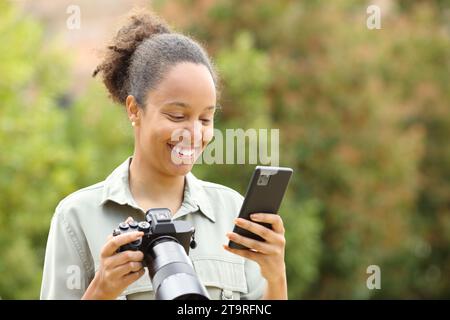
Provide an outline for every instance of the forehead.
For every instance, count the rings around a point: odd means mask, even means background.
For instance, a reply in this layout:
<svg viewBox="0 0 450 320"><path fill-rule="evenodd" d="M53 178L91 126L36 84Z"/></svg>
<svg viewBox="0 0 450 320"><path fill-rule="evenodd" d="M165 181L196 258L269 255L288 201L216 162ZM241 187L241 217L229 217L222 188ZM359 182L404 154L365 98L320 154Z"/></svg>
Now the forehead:
<svg viewBox="0 0 450 320"><path fill-rule="evenodd" d="M148 98L152 104L164 104L173 101L179 101L194 106L198 106L215 105L216 101L216 92L213 79L207 67L201 64L187 63L179 63L170 68L156 88L148 93Z"/></svg>

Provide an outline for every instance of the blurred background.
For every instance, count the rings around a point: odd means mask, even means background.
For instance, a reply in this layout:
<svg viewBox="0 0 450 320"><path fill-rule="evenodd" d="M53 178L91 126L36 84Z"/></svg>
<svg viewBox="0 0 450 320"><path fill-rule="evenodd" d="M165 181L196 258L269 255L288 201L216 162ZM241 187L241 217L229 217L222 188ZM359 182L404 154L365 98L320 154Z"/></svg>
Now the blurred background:
<svg viewBox="0 0 450 320"><path fill-rule="evenodd" d="M216 120L216 128L280 128L280 165L294 167L295 173L281 210L286 226L287 249L286 258L290 299L406 299L450 298L450 0L409 1L313 0L296 1L247 0L96 1L0 0L0 298L5 299L38 299L45 248L51 216L62 198L78 189L102 180L133 151L133 135L123 107L109 101L104 86L90 75L100 60L100 51L120 25L120 19L135 5L151 7L179 31L188 33L203 43L214 59L222 79L222 110ZM254 165L203 165L195 166L194 172L198 177L229 186L244 194ZM369 265L378 265L381 271L381 289L370 291L366 285ZM381 29L368 29L366 7L375 4L381 9ZM80 9L80 25L75 29L70 22L73 4Z"/></svg>

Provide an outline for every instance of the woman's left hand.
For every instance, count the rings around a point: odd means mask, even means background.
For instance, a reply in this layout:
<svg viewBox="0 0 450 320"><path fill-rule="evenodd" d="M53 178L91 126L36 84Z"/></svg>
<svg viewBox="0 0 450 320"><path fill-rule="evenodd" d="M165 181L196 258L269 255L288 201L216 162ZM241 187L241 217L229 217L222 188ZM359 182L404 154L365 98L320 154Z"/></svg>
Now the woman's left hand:
<svg viewBox="0 0 450 320"><path fill-rule="evenodd" d="M254 222L245 219L239 218L235 220L236 225L253 233L258 235L263 238L266 242L251 239L232 232L228 233L227 237L234 242L245 246L252 250L247 250L233 249L224 244L224 248L228 251L238 255L252 260L258 263L260 267L262 276L270 283L278 283L286 280L286 276L284 256L285 250L285 231L281 217L277 214L257 213L250 216ZM267 223L272 225L272 230L261 225L255 222L260 222Z"/></svg>

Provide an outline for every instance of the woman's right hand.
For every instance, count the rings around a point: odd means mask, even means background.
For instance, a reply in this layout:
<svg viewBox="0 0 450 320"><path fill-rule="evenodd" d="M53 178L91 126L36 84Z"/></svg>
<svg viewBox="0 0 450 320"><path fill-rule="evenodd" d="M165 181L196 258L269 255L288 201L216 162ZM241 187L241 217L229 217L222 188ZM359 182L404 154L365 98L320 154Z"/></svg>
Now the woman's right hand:
<svg viewBox="0 0 450 320"><path fill-rule="evenodd" d="M136 231L115 236L110 235L100 254L100 266L82 299L115 299L131 284L140 278L144 273L144 269L142 264L143 254L141 251L126 251L118 253L116 251L122 246L132 242L142 237L144 233Z"/></svg>

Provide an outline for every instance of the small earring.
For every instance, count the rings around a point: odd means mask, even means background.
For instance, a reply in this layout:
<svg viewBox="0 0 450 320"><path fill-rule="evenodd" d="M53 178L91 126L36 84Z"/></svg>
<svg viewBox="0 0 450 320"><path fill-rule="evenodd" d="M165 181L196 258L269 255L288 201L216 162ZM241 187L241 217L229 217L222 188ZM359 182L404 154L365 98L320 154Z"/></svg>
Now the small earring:
<svg viewBox="0 0 450 320"><path fill-rule="evenodd" d="M137 124L133 121L131 124L133 127Z"/></svg>

